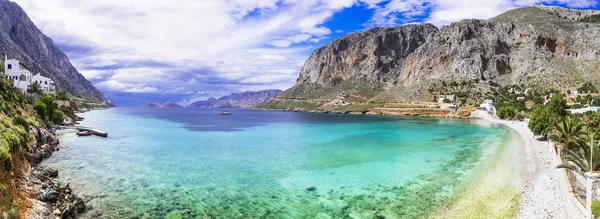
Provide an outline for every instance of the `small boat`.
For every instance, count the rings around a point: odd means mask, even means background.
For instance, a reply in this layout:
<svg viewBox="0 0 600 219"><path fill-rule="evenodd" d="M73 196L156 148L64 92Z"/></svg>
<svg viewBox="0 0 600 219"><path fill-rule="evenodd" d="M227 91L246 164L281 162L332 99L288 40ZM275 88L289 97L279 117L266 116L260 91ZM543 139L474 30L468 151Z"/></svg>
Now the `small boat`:
<svg viewBox="0 0 600 219"><path fill-rule="evenodd" d="M82 136L88 136L92 135L92 132L88 131L80 131L82 132L77 132L76 134L81 137Z"/></svg>
<svg viewBox="0 0 600 219"><path fill-rule="evenodd" d="M222 115L231 115L231 112L227 111L223 111L219 114Z"/></svg>

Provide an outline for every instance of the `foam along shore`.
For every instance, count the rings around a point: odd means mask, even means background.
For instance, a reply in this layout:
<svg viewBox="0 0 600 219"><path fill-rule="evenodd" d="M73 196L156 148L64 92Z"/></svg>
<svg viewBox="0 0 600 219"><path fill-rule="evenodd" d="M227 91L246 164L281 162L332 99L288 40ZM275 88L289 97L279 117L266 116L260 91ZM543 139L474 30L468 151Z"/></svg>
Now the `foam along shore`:
<svg viewBox="0 0 600 219"><path fill-rule="evenodd" d="M567 181L564 170L556 168L560 161L553 149L553 145L546 141L539 141L529 129L526 122L508 121L496 119L483 112L477 112L473 114L482 119L480 122L489 122L503 125L511 130L511 137L498 148L494 157L482 165L477 179L460 194L444 214L446 218L484 218L490 215L501 218L513 217L522 218L585 218L585 211L583 205L574 196Z"/></svg>

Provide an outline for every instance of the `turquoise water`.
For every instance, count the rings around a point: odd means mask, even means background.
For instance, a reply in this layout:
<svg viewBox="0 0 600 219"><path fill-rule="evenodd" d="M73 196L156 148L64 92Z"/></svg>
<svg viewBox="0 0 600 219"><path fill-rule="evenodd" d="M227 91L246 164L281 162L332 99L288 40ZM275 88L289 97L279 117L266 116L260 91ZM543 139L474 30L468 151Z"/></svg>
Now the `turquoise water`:
<svg viewBox="0 0 600 219"><path fill-rule="evenodd" d="M68 181L75 192L85 198L94 211L102 213L104 218L126 218L134 216L145 218L358 218L410 218L426 216L434 208L446 205L458 187L470 179L477 164L496 148L507 133L503 127L466 120L396 117L338 115L325 115L285 112L234 110L232 116L219 116L217 110L116 108L108 110L94 111L83 114L86 119L81 125L94 127L109 132L109 138L84 137L68 134L61 136L61 150L43 164L60 170L59 180ZM90 212L82 217L92 217Z"/></svg>

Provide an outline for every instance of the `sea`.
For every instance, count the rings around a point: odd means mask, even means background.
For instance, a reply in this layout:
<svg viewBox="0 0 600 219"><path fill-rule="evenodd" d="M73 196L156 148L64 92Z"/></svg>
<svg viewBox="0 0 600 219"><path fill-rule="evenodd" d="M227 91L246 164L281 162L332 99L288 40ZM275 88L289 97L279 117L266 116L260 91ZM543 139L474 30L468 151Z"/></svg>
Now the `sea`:
<svg viewBox="0 0 600 219"><path fill-rule="evenodd" d="M169 108L113 108L106 110L96 110L80 114L85 120L80 124L109 132L107 139L95 136L79 137L72 133L60 135L60 150L41 165L59 170L58 180L69 185L86 203L88 210L80 218L222 218L417 218L428 217L451 204L476 176L478 165L490 158L509 132L506 128L477 120L365 115L338 115L238 109L228 109L232 115L220 115L221 109Z"/></svg>

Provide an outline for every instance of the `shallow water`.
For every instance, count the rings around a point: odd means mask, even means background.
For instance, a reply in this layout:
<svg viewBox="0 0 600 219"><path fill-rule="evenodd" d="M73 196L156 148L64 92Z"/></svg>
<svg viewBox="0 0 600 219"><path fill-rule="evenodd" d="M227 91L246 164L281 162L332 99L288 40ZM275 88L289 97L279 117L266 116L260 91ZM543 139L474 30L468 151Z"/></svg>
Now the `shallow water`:
<svg viewBox="0 0 600 219"><path fill-rule="evenodd" d="M70 133L61 137L61 150L43 164L60 170L59 180L69 182L76 193L90 200L87 204L106 218L126 218L132 216L151 218L175 217L256 218L378 218L411 218L425 216L435 208L446 205L457 187L471 179L476 165L487 156L485 152L494 150L507 135L506 130L499 126L463 120L402 117L334 115L263 111L232 110L232 116L221 116L218 109L165 109L117 108L108 110L94 111L83 114L86 119L81 125L94 127L109 132L109 138L91 137L78 137Z"/></svg>

